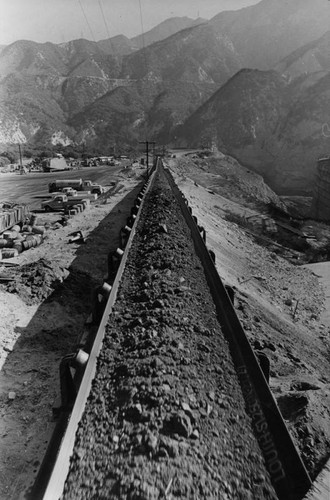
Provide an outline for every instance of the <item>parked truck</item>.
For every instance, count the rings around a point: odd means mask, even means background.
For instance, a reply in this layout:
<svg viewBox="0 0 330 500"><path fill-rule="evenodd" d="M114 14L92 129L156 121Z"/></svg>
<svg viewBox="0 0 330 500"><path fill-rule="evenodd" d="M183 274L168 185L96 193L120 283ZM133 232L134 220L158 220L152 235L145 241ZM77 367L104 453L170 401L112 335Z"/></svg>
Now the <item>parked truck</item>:
<svg viewBox="0 0 330 500"><path fill-rule="evenodd" d="M62 193L58 193L54 195L51 199L43 201L41 204L41 209L48 211L59 211L71 206L75 205L83 200L88 200L88 204L89 203L97 198L97 194L85 194L81 191L81 195L78 194L74 196L70 197Z"/></svg>
<svg viewBox="0 0 330 500"><path fill-rule="evenodd" d="M90 180L87 180L83 181L83 190L87 190L91 192L93 194L95 193L99 195L105 192L106 190L104 187L98 184L94 183Z"/></svg>
<svg viewBox="0 0 330 500"><path fill-rule="evenodd" d="M55 192L59 192L63 190L63 188L70 187L78 191L82 191L83 189L83 183L82 179L68 179L66 180L56 180L50 183L49 183L48 187L49 189L49 193Z"/></svg>
<svg viewBox="0 0 330 500"><path fill-rule="evenodd" d="M77 191L89 191L93 194L95 193L99 195L105 192L105 188L98 184L93 183L91 180L85 180L79 179L56 180L48 184L49 193L56 192L61 192L65 188L71 187Z"/></svg>
<svg viewBox="0 0 330 500"><path fill-rule="evenodd" d="M67 195L68 197L71 196L77 196L78 191L74 189L71 187L65 187L62 189L62 193Z"/></svg>

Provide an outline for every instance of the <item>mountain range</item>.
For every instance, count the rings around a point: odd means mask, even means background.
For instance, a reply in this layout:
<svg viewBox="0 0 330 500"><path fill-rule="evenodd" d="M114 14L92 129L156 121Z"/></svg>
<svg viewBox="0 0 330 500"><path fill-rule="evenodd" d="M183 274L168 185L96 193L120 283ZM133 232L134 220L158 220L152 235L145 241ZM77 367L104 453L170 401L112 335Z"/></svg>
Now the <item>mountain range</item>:
<svg viewBox="0 0 330 500"><path fill-rule="evenodd" d="M0 141L5 149L7 144L24 143L30 147L52 144L81 144L106 152L112 148L132 146L146 139L173 146L210 146L224 151L263 175L269 184L279 192L304 192L309 190L317 156L329 152L330 128L330 2L326 0L261 0L258 4L235 11L222 12L211 19L170 18L143 35L130 39L122 35L96 42L81 39L59 44L20 40L0 49Z"/></svg>

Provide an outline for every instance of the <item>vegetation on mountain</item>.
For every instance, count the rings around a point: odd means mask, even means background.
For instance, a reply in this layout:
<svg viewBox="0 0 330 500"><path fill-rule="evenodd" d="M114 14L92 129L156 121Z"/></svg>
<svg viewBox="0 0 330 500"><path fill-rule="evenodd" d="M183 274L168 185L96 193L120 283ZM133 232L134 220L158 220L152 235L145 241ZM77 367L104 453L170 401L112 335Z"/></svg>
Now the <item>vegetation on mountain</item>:
<svg viewBox="0 0 330 500"><path fill-rule="evenodd" d="M330 8L328 0L290 0L261 0L258 4L236 11L222 12L209 21L201 19L177 18L168 19L145 34L143 45L141 36L130 39L122 35L97 42L81 39L61 44L39 43L21 40L3 48L0 53L0 144L25 143L29 149L53 148L57 145L103 149L135 147L146 137L160 144L212 145L233 155L262 174L275 189L305 190L309 187L316 157L328 149L328 133L330 121L327 88L330 68L329 43Z"/></svg>
<svg viewBox="0 0 330 500"><path fill-rule="evenodd" d="M293 78L297 78L301 75L312 74L330 70L330 31L327 31L323 36L301 47L290 54L281 61L278 64L275 69L280 72Z"/></svg>
<svg viewBox="0 0 330 500"><path fill-rule="evenodd" d="M310 192L317 158L329 148L329 138L327 132L327 125L330 121L330 109L327 105L330 97L330 73L323 73L313 80L309 75L305 75L291 82L285 77L274 71L242 70L232 78L178 128L174 133L181 146L208 144L213 144L222 151L230 153L246 166L262 174L265 179L277 192L284 193Z"/></svg>
<svg viewBox="0 0 330 500"><path fill-rule="evenodd" d="M330 29L330 10L328 0L263 0L256 4L236 11L229 11L221 12L210 21L220 34L227 35L241 55L244 62L243 66L267 70L272 68L285 57L300 47L318 38Z"/></svg>

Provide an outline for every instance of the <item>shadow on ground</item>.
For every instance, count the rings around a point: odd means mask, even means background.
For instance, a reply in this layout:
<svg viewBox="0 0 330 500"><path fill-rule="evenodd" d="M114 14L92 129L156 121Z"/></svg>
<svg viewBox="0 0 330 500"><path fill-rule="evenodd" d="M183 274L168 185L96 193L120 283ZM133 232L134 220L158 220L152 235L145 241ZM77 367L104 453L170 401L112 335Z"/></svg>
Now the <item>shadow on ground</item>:
<svg viewBox="0 0 330 500"><path fill-rule="evenodd" d="M77 342L86 328L86 321L91 313L93 289L102 283L102 279L107 273L107 254L119 246L119 231L125 224L136 197L142 185L142 181L122 199L89 235L86 243L77 245L76 256L68 269L58 268L53 277L53 290L39 306L27 327L16 327L15 331L20 335L4 364L0 374L0 378L4 396L0 402L1 419L0 432L2 436L2 451L4 459L0 462L0 496L2 500L17 499L32 485L55 426L51 408L59 394L59 364L62 357L76 350ZM43 287L48 279L39 271L39 286ZM13 399L7 399L10 391L14 392Z"/></svg>

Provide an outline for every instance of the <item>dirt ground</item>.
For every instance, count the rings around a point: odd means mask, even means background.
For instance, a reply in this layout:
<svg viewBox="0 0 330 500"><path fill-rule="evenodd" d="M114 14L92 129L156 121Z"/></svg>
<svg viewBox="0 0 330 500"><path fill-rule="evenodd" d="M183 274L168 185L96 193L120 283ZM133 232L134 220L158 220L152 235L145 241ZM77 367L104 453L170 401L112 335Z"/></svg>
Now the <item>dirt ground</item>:
<svg viewBox="0 0 330 500"><path fill-rule="evenodd" d="M87 325L91 310L91 294L94 287L101 283L107 269L107 253L118 246L119 229L124 225L138 190L139 174L125 171L119 174L115 185L104 200L97 202L94 207L77 215L65 227L55 221L60 218L55 214L47 215L47 220L39 213L39 223L50 222L47 237L42 245L24 252L10 261L20 265L14 268L1 268L0 272L13 275L14 280L0 285L0 437L1 443L0 466L0 498L4 500L16 500L34 478L55 424L51 409L59 394L59 363L62 357L72 351ZM271 376L270 385L296 444L312 477L318 473L330 454L330 375L329 370L330 324L320 320L325 301L325 293L318 279L312 272L294 265L275 251L260 245L240 226L228 220L228 213L246 214L248 210L256 211L259 192L249 188L248 174L244 176L244 186L233 193L232 182L228 180L227 188L216 189L218 178L215 173L204 172L193 163L183 168L175 159L170 162L180 188L187 197L195 215L206 230L208 247L215 252L218 271L224 282L235 287L235 307L245 330L253 346L267 354L271 362ZM85 244L69 243L69 233L79 229L87 236Z"/></svg>
<svg viewBox="0 0 330 500"><path fill-rule="evenodd" d="M91 309L92 289L101 284L107 270L107 254L118 246L120 228L126 224L126 220L141 182L141 172L119 174L115 186L108 191L108 196L98 200L92 208L78 214L63 227L58 221L62 218L57 214L38 214L37 224L49 224L44 243L21 254L17 257L4 261L20 264L17 268L1 267L1 274L12 275L16 280L0 284L0 354L0 436L1 442L0 465L0 498L16 500L35 476L55 425L52 410L59 397L59 364L62 357L76 350L77 342L87 327ZM71 233L81 229L86 239L85 243L69 243Z"/></svg>
<svg viewBox="0 0 330 500"><path fill-rule="evenodd" d="M246 183L240 200L236 193L231 197L231 185L226 192L222 182L219 190L213 179L211 189L205 182L205 177L201 177L201 169L183 166L175 168L177 183L188 199L194 213L206 229L208 246L215 252L218 272L225 283L235 287L235 308L252 346L257 350L261 350L269 357L271 364L270 386L297 447L312 478L316 476L330 455L330 373L329 369L330 345L330 324L325 313L325 291L317 275L302 266L291 264L291 260L299 263L299 259L283 258L287 253L275 245L271 248L258 244L254 238L240 226L232 222L228 214L244 216L257 210L257 200L264 199L264 190L261 185L261 197L255 190L256 182L249 188Z"/></svg>

